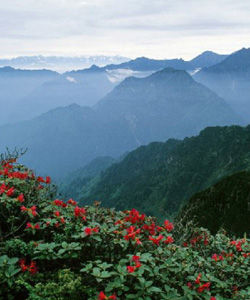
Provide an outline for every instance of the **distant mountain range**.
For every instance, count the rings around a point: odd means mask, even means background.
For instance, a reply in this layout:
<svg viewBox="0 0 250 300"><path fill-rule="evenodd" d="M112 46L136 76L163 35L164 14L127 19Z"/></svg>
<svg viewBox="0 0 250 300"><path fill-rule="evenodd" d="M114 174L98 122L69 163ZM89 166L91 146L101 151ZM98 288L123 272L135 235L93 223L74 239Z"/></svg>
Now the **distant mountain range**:
<svg viewBox="0 0 250 300"><path fill-rule="evenodd" d="M106 56L102 55L94 56L76 56L72 57L66 56L47 56L40 55L36 56L21 56L13 58L7 59L0 59L0 66L10 66L15 68L32 69L41 69L45 68L53 70L60 72L65 72L69 70L84 68L87 68L94 64L102 66L109 64L117 64L125 62L130 60L129 58L120 56Z"/></svg>
<svg viewBox="0 0 250 300"><path fill-rule="evenodd" d="M183 204L185 204L192 195L207 188L227 176L243 170L250 170L250 127L230 126L232 127L212 127L204 129L197 137L186 138L182 141L171 139L164 143L153 143L139 148L131 152L121 161L110 166L99 176L94 178L87 184L78 187L82 192L81 203L91 203L95 200L101 201L103 206L116 208L121 210L135 208L150 215L155 215L161 218L175 215ZM217 224L215 220L218 213L217 206L224 204L232 191L235 195L233 187L226 194L215 192L215 201L221 197L221 201L210 206L215 208L213 223ZM209 192L205 192L204 203L197 207L202 215L202 207L206 210L209 193L213 194L212 187ZM190 221L192 217L191 210L195 210L197 206L193 208L192 203L197 202L201 195L196 195L187 209L190 213ZM235 211L241 210L246 204L246 200ZM226 210L233 211L233 206ZM200 219L200 226L205 223ZM237 180L233 186L237 188ZM68 189L72 182L68 182ZM75 183L78 178L74 178Z"/></svg>
<svg viewBox="0 0 250 300"><path fill-rule="evenodd" d="M24 120L30 119L50 110L62 106L66 106L75 103L84 106L93 106L103 97L113 89L117 83L109 79L109 74L104 70L100 70L92 66L91 68L79 71L68 72L55 78L55 79L48 81L37 87L31 92L20 100L16 108L17 113L14 116L16 121Z"/></svg>
<svg viewBox="0 0 250 300"><path fill-rule="evenodd" d="M9 123L22 119L21 112L17 107L19 104L21 99L32 92L34 90L39 87L45 83L55 79L59 77L58 73L48 70L22 70L16 69L9 67L0 68L0 103L1 107L0 112L0 124ZM18 115L17 119L14 118Z"/></svg>
<svg viewBox="0 0 250 300"><path fill-rule="evenodd" d="M216 234L218 230L222 228L232 235L242 237L245 233L250 234L250 226L249 222L250 218L250 211L248 207L250 199L250 171L243 171L224 178L214 185L205 190L193 195L187 203L182 209L175 221L177 228L180 227L190 226L190 222L192 221L194 225L201 227L207 228L212 234Z"/></svg>
<svg viewBox="0 0 250 300"><path fill-rule="evenodd" d="M25 162L40 172L47 173L57 177L62 176L67 172L87 163L99 156L107 156L116 157L141 145L154 141L164 141L171 137L180 138L197 134L202 129L208 126L241 123L238 118L223 100L214 93L202 85L194 81L188 72L167 68L144 78L127 78L98 103L93 109L76 105L55 109L32 120L15 124L0 127L1 151L5 146L14 147L28 147L29 151L24 158Z"/></svg>
<svg viewBox="0 0 250 300"><path fill-rule="evenodd" d="M75 103L85 106L93 106L123 80L129 76L140 77L146 77L154 72L162 69L168 67L187 70L192 73L204 66L208 66L225 58L225 55L221 55L207 51L190 61L185 61L181 59L163 60L156 60L143 57L124 62L127 59L120 57L100 57L78 58L52 57L45 57L41 56L33 57L21 57L10 60L2 60L3 65L9 63L16 66L27 67L27 64L38 63L41 65L48 67L58 64L68 62L84 61L95 62L101 66L93 65L87 69L81 69L60 74L45 70L21 70L8 67L0 68L0 87L2 87L2 92L0 96L0 104L5 107L4 112L0 113L0 125L30 119L57 107L68 105ZM38 74L51 74L49 76L38 79ZM112 63L101 67L105 62ZM120 64L114 64L119 62L123 62Z"/></svg>
<svg viewBox="0 0 250 300"><path fill-rule="evenodd" d="M220 62L225 59L228 55L222 55L215 53L211 51L206 51L189 61L186 61L182 59L152 59L145 57L141 57L119 64L114 64L108 65L102 68L111 70L116 69L129 69L135 71L157 71L169 67L180 70L185 70L190 71L199 68L208 67L212 65Z"/></svg>
<svg viewBox="0 0 250 300"><path fill-rule="evenodd" d="M250 124L250 48L244 48L227 57L226 59L219 63L204 69L194 75L194 79L203 84L207 86L214 91L228 102L234 110L240 114L244 119L246 124Z"/></svg>
<svg viewBox="0 0 250 300"><path fill-rule="evenodd" d="M153 141L163 141L172 137L181 138L199 133L200 130L210 125L222 125L239 123L240 121L226 103L214 93L202 85L195 82L187 72L170 68L166 68L151 75L145 78L141 78L129 77L116 87L105 97L97 104L95 108L98 113L111 119L124 119L128 125L136 141L138 146Z"/></svg>

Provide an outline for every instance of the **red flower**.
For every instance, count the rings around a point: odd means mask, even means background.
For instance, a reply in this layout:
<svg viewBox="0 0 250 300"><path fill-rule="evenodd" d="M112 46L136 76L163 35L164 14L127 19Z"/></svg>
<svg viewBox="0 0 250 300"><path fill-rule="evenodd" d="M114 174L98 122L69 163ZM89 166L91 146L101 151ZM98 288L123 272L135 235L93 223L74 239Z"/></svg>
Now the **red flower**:
<svg viewBox="0 0 250 300"><path fill-rule="evenodd" d="M92 232L91 228L87 227L84 229L85 234L87 235L91 235L92 233Z"/></svg>
<svg viewBox="0 0 250 300"><path fill-rule="evenodd" d="M174 227L172 223L171 223L167 220L164 221L164 225L165 229L169 232L172 231Z"/></svg>
<svg viewBox="0 0 250 300"><path fill-rule="evenodd" d="M151 237L153 236L149 236L149 240L151 240L154 244L159 245L160 241L165 237L162 235L160 235L156 238Z"/></svg>
<svg viewBox="0 0 250 300"><path fill-rule="evenodd" d="M72 199L70 199L66 202L69 204L74 206L78 203Z"/></svg>
<svg viewBox="0 0 250 300"><path fill-rule="evenodd" d="M210 300L216 300L216 297L211 297Z"/></svg>
<svg viewBox="0 0 250 300"><path fill-rule="evenodd" d="M22 212L29 210L24 206L21 206L20 208Z"/></svg>
<svg viewBox="0 0 250 300"><path fill-rule="evenodd" d="M26 225L26 228L32 228L32 225L29 221Z"/></svg>
<svg viewBox="0 0 250 300"><path fill-rule="evenodd" d="M51 182L51 178L48 176L47 175L45 183L48 184L52 183Z"/></svg>
<svg viewBox="0 0 250 300"><path fill-rule="evenodd" d="M111 295L112 296L107 297L103 291L101 291L98 296L98 300L104 300L108 299L115 300L117 299L115 294Z"/></svg>
<svg viewBox="0 0 250 300"><path fill-rule="evenodd" d="M24 196L25 195L21 194L17 197L17 199L20 203L24 202Z"/></svg>
<svg viewBox="0 0 250 300"><path fill-rule="evenodd" d="M192 283L190 282L188 282L187 285L191 290L192 288Z"/></svg>
<svg viewBox="0 0 250 300"><path fill-rule="evenodd" d="M38 215L36 214L38 213L34 210L31 210L31 214L34 216Z"/></svg>
<svg viewBox="0 0 250 300"><path fill-rule="evenodd" d="M92 232L98 233L99 232L99 228L97 227L96 227L92 229Z"/></svg>
<svg viewBox="0 0 250 300"><path fill-rule="evenodd" d="M133 266L127 266L127 270L129 273L133 273L135 271L135 267Z"/></svg>
<svg viewBox="0 0 250 300"><path fill-rule="evenodd" d="M14 193L15 190L13 186L12 188L9 189L6 193L7 196L11 197Z"/></svg>
<svg viewBox="0 0 250 300"><path fill-rule="evenodd" d="M103 300L107 299L107 298L103 291L102 291L99 293L98 300Z"/></svg>
<svg viewBox="0 0 250 300"><path fill-rule="evenodd" d="M36 263L35 261L31 261L30 265L26 265L25 262L25 260L24 259L20 259L19 262L19 264L21 268L22 272L29 271L32 275L36 273L37 271Z"/></svg>
<svg viewBox="0 0 250 300"><path fill-rule="evenodd" d="M195 281L196 284L200 284L200 280L202 276L202 275L203 274L199 273Z"/></svg>
<svg viewBox="0 0 250 300"><path fill-rule="evenodd" d="M37 181L41 183L45 183L45 179L44 181L43 177L39 176L37 177Z"/></svg>
<svg viewBox="0 0 250 300"><path fill-rule="evenodd" d="M63 205L63 201L58 199L56 199L51 203L57 206L62 206Z"/></svg>
<svg viewBox="0 0 250 300"><path fill-rule="evenodd" d="M164 243L169 244L173 243L174 241L174 239L170 236L168 236L164 242Z"/></svg>
<svg viewBox="0 0 250 300"><path fill-rule="evenodd" d="M126 240L130 240L130 239L134 240L136 235L140 233L140 229L138 229L136 230L135 226L130 226L130 227L126 229L128 234L124 236L125 241Z"/></svg>
<svg viewBox="0 0 250 300"><path fill-rule="evenodd" d="M39 223L35 224L34 228L36 229L40 229L40 225L38 224Z"/></svg>
<svg viewBox="0 0 250 300"><path fill-rule="evenodd" d="M24 259L20 259L19 262L19 264L23 273L24 272L29 268L25 265L25 260Z"/></svg>
<svg viewBox="0 0 250 300"><path fill-rule="evenodd" d="M38 273L37 272L36 262L35 261L31 261L31 263L29 267L29 272L32 274Z"/></svg>
<svg viewBox="0 0 250 300"><path fill-rule="evenodd" d="M198 287L197 290L200 294L202 292L206 289L210 289L209 288L211 284L209 283L210 282L206 283Z"/></svg>
<svg viewBox="0 0 250 300"><path fill-rule="evenodd" d="M140 256L133 255L135 256L132 257L132 261L136 263L139 262L140 258Z"/></svg>
<svg viewBox="0 0 250 300"><path fill-rule="evenodd" d="M85 208L81 208L77 206L76 206L74 210L74 214L76 218L79 217L84 217L84 216L86 212Z"/></svg>
<svg viewBox="0 0 250 300"><path fill-rule="evenodd" d="M57 218L58 217L60 216L60 212L59 211L55 211L54 214Z"/></svg>
<svg viewBox="0 0 250 300"><path fill-rule="evenodd" d="M248 258L246 257L250 256L250 253L244 253L242 254L244 258Z"/></svg>

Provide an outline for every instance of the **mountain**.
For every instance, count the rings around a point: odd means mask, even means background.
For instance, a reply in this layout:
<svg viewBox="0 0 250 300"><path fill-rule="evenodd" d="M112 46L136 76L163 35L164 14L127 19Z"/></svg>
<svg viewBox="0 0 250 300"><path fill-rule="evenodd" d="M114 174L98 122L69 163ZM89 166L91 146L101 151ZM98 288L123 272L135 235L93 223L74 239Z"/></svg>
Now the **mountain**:
<svg viewBox="0 0 250 300"><path fill-rule="evenodd" d="M139 57L135 59L124 62L120 64L113 64L107 65L103 68L107 70L122 69L129 69L135 71L139 71L143 72L148 71L157 71L169 67L179 70L184 70L189 71L193 70L197 68L201 68L208 67L212 65L220 62L225 59L228 55L221 55L211 51L206 51L189 61L186 61L182 59L152 59L145 57Z"/></svg>
<svg viewBox="0 0 250 300"><path fill-rule="evenodd" d="M111 157L105 156L107 157L98 157L96 158L86 165L69 174L63 179L59 185L59 191L60 197L77 199L81 197L81 195L85 188L86 188L92 184L92 180L100 175L100 174L114 163L117 161Z"/></svg>
<svg viewBox="0 0 250 300"><path fill-rule="evenodd" d="M120 56L106 56L102 55L94 56L77 56L73 57L67 56L47 56L39 55L37 56L21 56L13 58L5 59L4 58L0 59L0 66L10 66L15 68L32 69L38 69L45 68L56 71L60 72L64 72L69 70L83 68L87 68L94 64L101 66L113 63L114 64L119 64L129 60L129 58Z"/></svg>
<svg viewBox="0 0 250 300"><path fill-rule="evenodd" d="M19 102L16 110L17 112L14 119L17 121L30 119L50 110L62 106L66 106L75 103L84 106L92 106L96 103L109 92L110 92L117 83L113 82L109 79L109 74L104 70L102 70L95 66L92 66L91 68L80 71L71 71L59 76L53 80L48 81L36 88L29 94L22 98Z"/></svg>
<svg viewBox="0 0 250 300"><path fill-rule="evenodd" d="M200 130L211 125L222 125L239 123L240 121L226 103L214 93L202 85L194 81L187 72L170 68L166 68L151 75L145 78L140 78L130 77L126 79L96 105L95 110L100 114L109 118L124 119L127 123L138 145L145 144L154 141L163 141L172 137L181 138L199 133Z"/></svg>
<svg viewBox="0 0 250 300"><path fill-rule="evenodd" d="M204 227L209 229L211 233L215 234L221 227L231 234L238 236L242 236L246 232L250 235L250 228L249 224L250 216L249 206L250 194L250 172L244 171L224 178L214 185L205 190L198 193L191 197L191 198L183 208L176 219L176 226L186 226L191 221L198 226Z"/></svg>
<svg viewBox="0 0 250 300"><path fill-rule="evenodd" d="M183 141L171 139L164 143L152 143L147 146L143 146L129 153L122 161L111 166L97 179L95 184L89 190L85 190L81 199L81 203L91 203L95 200L101 201L103 206L110 207L115 207L122 210L135 208L149 215L154 215L162 218L175 215L178 211L181 205L186 201L194 194L207 188L224 177L243 170L250 170L250 126L245 127L233 126L228 127L211 127L204 129L197 137L185 138Z"/></svg>
<svg viewBox="0 0 250 300"><path fill-rule="evenodd" d="M198 72L194 75L194 79L199 82L205 85L214 91L228 102L234 110L240 114L244 119L247 124L250 122L250 84L249 86L250 78L250 48L246 49L244 48L227 57L226 59L219 63L215 65L208 68L205 68Z"/></svg>
<svg viewBox="0 0 250 300"><path fill-rule="evenodd" d="M191 66L190 66L189 62L187 62L182 59L164 59L162 60L152 59L145 57L139 57L137 58L117 65L113 64L108 65L104 67L103 68L111 70L114 69L129 69L135 71L157 71L163 69L167 67L171 67L177 69L185 70L189 70Z"/></svg>
<svg viewBox="0 0 250 300"><path fill-rule="evenodd" d="M31 166L41 173L48 173L54 176L65 176L66 172L72 171L80 165L84 165L99 156L107 156L116 157L141 145L154 141L164 141L171 137L180 138L196 134L202 129L210 125L221 125L239 123L238 119L224 101L215 94L200 84L195 82L185 71L179 71L169 68L158 72L146 78L130 78L126 79L96 105L93 109L76 105L72 105L62 108L55 109L31 120L1 127L0 132L1 143L0 150L4 150L5 146L14 147L28 147L29 151L24 158L24 162Z"/></svg>
<svg viewBox="0 0 250 300"><path fill-rule="evenodd" d="M60 75L58 73L48 70L24 70L16 69L9 67L4 67L0 69L0 103L2 108L0 111L0 124L3 124L13 120L14 117L12 113L16 111L16 106L20 99L24 97L30 93L36 88L46 82L55 79Z"/></svg>
<svg viewBox="0 0 250 300"><path fill-rule="evenodd" d="M190 62L194 68L202 68L209 67L213 65L217 64L224 60L224 59L228 57L228 55L224 55L218 54L214 52L210 51L205 51L191 60L190 61Z"/></svg>
<svg viewBox="0 0 250 300"><path fill-rule="evenodd" d="M0 81L0 87L3 86L2 93L0 97L0 104L4 106L5 110L0 117L0 125L30 119L35 117L59 106L65 106L74 103L84 106L92 106L94 105L124 79L131 76L140 77L147 77L155 71L168 67L172 67L191 71L197 68L202 61L202 57L195 63L187 62L181 59L163 60L150 59L145 57L141 57L124 63L125 58L113 57L108 58L102 57L89 57L88 62L115 62L124 61L120 64L110 64L103 67L94 65L89 68L75 71L66 72L60 75L57 73L45 70L18 70L8 67L0 69L5 75ZM2 63L10 63L24 67L30 64L34 67L39 64L53 67L57 62L60 66L61 63L86 62L88 58L80 58L50 57L36 56L38 57L19 57L9 61L3 59ZM201 57L206 56L204 59L209 62L208 56L202 53ZM220 55L214 54L216 57Z"/></svg>
<svg viewBox="0 0 250 300"><path fill-rule="evenodd" d="M0 134L2 141L0 147L2 153L7 145L11 150L15 147L27 147L28 151L23 158L23 162L30 162L34 169L44 175L49 174L53 177L64 177L69 172L79 168L79 165L84 165L99 156L109 156L114 157L123 152L134 148L135 144L133 136L132 136L126 123L122 120L108 120L101 118L97 118L96 112L90 108L72 104L72 105L55 109L41 115L31 120L17 123L0 127Z"/></svg>

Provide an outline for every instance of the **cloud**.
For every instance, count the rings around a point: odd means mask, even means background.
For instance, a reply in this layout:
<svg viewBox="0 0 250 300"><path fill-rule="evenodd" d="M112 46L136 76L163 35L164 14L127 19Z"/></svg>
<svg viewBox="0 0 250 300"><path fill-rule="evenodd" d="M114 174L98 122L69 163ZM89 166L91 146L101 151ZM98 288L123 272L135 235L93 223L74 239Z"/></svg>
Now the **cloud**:
<svg viewBox="0 0 250 300"><path fill-rule="evenodd" d="M250 2L241 0L135 0L18 0L0 0L0 56L6 56L32 54L58 54L62 55L87 54L118 54L128 56L136 56L143 55L159 57L189 57L203 50L209 49L217 51L230 52L247 45L250 29Z"/></svg>

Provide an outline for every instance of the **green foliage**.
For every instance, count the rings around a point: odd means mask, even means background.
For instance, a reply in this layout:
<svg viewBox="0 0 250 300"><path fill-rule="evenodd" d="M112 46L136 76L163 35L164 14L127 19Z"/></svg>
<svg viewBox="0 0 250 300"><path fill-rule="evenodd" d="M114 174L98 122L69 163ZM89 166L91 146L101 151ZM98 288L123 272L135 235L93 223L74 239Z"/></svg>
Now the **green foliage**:
<svg viewBox="0 0 250 300"><path fill-rule="evenodd" d="M141 147L130 153L119 163L114 164L104 172L94 185L84 191L81 199L81 203L92 203L93 199L101 201L104 206L109 207L114 207L118 209L136 208L150 215L155 215L160 218L171 215L172 216L176 214L182 204L186 201L194 194L207 188L221 179L236 172L250 168L250 126L244 128L237 126L229 127L215 127L207 128L201 132L199 136L184 139L183 141L169 140L165 143L152 143L147 146Z"/></svg>
<svg viewBox="0 0 250 300"><path fill-rule="evenodd" d="M249 219L250 221L250 211L248 207L250 202L250 172L244 171L225 178L218 182L218 183L203 191L194 195L182 209L175 221L177 226L186 226L191 221L198 226L205 227L209 229L214 234L221 228L222 228L232 235L241 236L245 233L250 234Z"/></svg>
<svg viewBox="0 0 250 300"><path fill-rule="evenodd" d="M175 243L172 234L173 225L167 220L162 226L156 225L156 219L139 213L136 209L129 211L118 211L100 207L97 201L94 206L78 207L76 202L71 199L66 203L58 199L53 200L49 184L51 180L33 176L31 171L15 163L3 162L0 168L0 185L2 190L0 197L1 208L9 217L1 220L0 261L0 299L58 300L67 299L77 300L84 299L165 299L169 300L200 299L208 300L213 296L217 299L248 299L249 251L249 241L245 239L233 241L226 235L221 233L213 236L205 229L189 227ZM214 254L221 256L218 260L214 258ZM10 186L14 188L13 192L9 193ZM24 199L18 196L24 194Z"/></svg>
<svg viewBox="0 0 250 300"><path fill-rule="evenodd" d="M95 177L99 177L101 173L115 162L114 158L108 157L98 157L85 166L69 174L62 182L58 187L60 196L65 198L69 198L71 197L75 199L80 199L82 194L86 188L90 187L96 180Z"/></svg>

